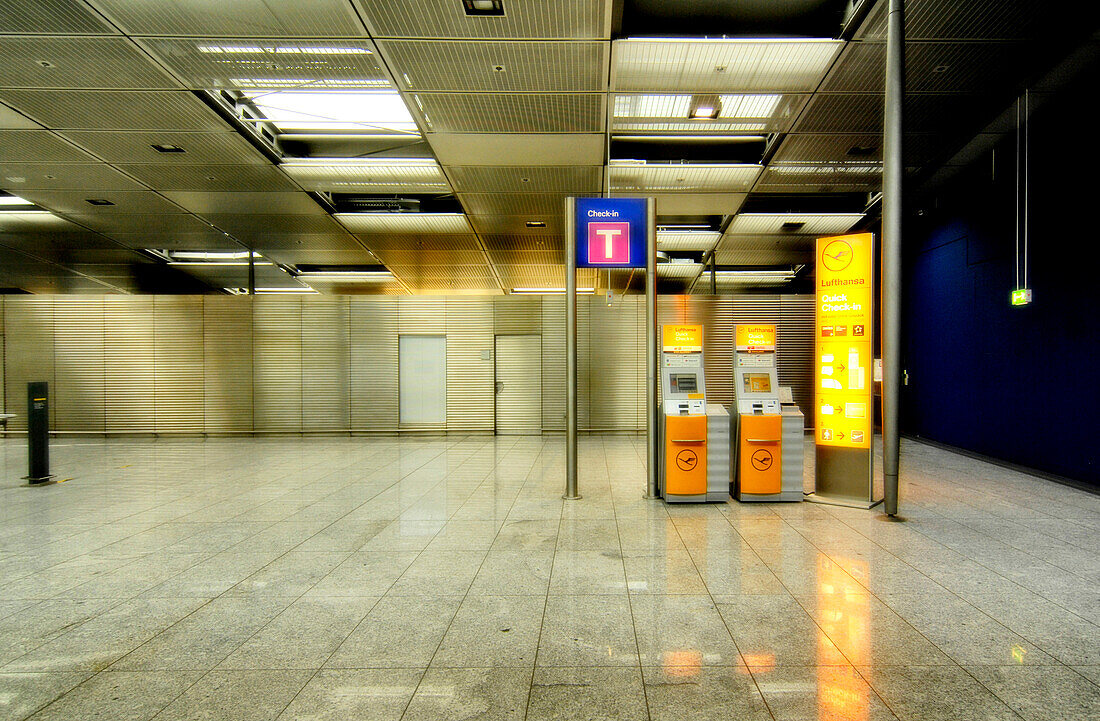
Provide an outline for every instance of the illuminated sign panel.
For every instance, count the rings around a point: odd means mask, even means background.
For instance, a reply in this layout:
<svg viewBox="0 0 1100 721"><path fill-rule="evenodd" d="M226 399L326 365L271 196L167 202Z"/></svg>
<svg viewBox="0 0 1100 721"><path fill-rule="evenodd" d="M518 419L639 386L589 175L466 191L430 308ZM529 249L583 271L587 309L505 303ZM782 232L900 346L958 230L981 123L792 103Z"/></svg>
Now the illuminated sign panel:
<svg viewBox="0 0 1100 721"><path fill-rule="evenodd" d="M735 341L736 351L747 352L774 352L776 347L776 326L765 324L737 324L735 334Z"/></svg>
<svg viewBox="0 0 1100 721"><path fill-rule="evenodd" d="M577 198L575 208L576 263L578 267L640 268L646 267L646 246L648 234L646 200L636 198Z"/></svg>
<svg viewBox="0 0 1100 721"><path fill-rule="evenodd" d="M703 348L703 325L663 325L663 352L681 353L702 352Z"/></svg>
<svg viewBox="0 0 1100 721"><path fill-rule="evenodd" d="M871 342L873 317L873 234L818 238L817 245L815 349L816 406L815 411L816 444L822 446L870 449L873 436L873 355Z"/></svg>

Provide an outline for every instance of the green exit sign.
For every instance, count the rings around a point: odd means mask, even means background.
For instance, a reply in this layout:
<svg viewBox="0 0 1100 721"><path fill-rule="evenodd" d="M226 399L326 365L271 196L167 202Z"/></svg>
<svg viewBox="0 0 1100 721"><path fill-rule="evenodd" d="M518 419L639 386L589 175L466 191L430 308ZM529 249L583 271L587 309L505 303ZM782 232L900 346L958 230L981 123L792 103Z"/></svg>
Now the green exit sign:
<svg viewBox="0 0 1100 721"><path fill-rule="evenodd" d="M1028 288L1013 290L1011 294L1011 301L1014 306L1026 305L1032 302L1032 290Z"/></svg>

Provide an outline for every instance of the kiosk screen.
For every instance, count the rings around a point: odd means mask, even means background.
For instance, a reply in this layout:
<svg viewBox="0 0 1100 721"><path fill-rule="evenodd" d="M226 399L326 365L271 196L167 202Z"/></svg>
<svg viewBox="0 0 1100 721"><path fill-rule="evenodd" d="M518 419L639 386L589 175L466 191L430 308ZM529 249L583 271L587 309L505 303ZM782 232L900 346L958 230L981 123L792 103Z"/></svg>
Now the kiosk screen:
<svg viewBox="0 0 1100 721"><path fill-rule="evenodd" d="M767 373L743 373L743 393L771 393L770 375Z"/></svg>
<svg viewBox="0 0 1100 721"><path fill-rule="evenodd" d="M673 393L696 393L698 390L696 373L690 374L670 374L670 391Z"/></svg>

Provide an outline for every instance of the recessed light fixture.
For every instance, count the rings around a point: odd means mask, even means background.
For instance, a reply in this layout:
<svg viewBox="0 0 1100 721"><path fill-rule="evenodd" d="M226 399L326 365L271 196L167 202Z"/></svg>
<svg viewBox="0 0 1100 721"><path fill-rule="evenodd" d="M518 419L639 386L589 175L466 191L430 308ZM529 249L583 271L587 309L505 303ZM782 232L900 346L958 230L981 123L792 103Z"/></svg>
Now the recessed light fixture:
<svg viewBox="0 0 1100 721"><path fill-rule="evenodd" d="M112 206L116 204L108 199L99 198L92 198L84 200L89 204L95 206Z"/></svg>
<svg viewBox="0 0 1100 721"><path fill-rule="evenodd" d="M692 97L689 108L689 118L696 119L717 119L721 110L721 99L716 95L711 95L697 95Z"/></svg>
<svg viewBox="0 0 1100 721"><path fill-rule="evenodd" d="M185 149L179 146L170 144L152 144L151 147L158 152L163 153L182 153L186 152Z"/></svg>
<svg viewBox="0 0 1100 721"><path fill-rule="evenodd" d="M784 232L795 232L801 230L807 224L803 221L789 221L784 223L780 226L780 230Z"/></svg>
<svg viewBox="0 0 1100 721"><path fill-rule="evenodd" d="M504 17L503 0L462 0L464 11L467 16L476 17Z"/></svg>
<svg viewBox="0 0 1100 721"><path fill-rule="evenodd" d="M939 65L934 67L932 73L944 73L950 69L950 65Z"/></svg>
<svg viewBox="0 0 1100 721"><path fill-rule="evenodd" d="M37 62L41 67L46 68L53 68L56 66L52 62L45 60L38 60Z"/></svg>
<svg viewBox="0 0 1100 721"><path fill-rule="evenodd" d="M529 228L545 228L547 224L543 221L526 221L525 225Z"/></svg>
<svg viewBox="0 0 1100 721"><path fill-rule="evenodd" d="M864 146L856 145L849 148L846 153L848 156L859 157L866 157L874 155L878 147L871 145Z"/></svg>
<svg viewBox="0 0 1100 721"><path fill-rule="evenodd" d="M498 64L493 66L493 71L496 72L501 73L505 72L506 69L504 65Z"/></svg>

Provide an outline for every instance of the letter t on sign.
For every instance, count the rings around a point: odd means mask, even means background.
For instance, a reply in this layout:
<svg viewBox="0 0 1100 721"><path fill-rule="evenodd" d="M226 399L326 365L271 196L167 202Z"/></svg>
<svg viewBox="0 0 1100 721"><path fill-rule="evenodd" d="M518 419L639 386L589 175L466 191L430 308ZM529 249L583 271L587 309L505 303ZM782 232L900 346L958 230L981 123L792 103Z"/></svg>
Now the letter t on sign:
<svg viewBox="0 0 1100 721"><path fill-rule="evenodd" d="M595 222L588 224L588 264L624 264L630 262L629 222Z"/></svg>

